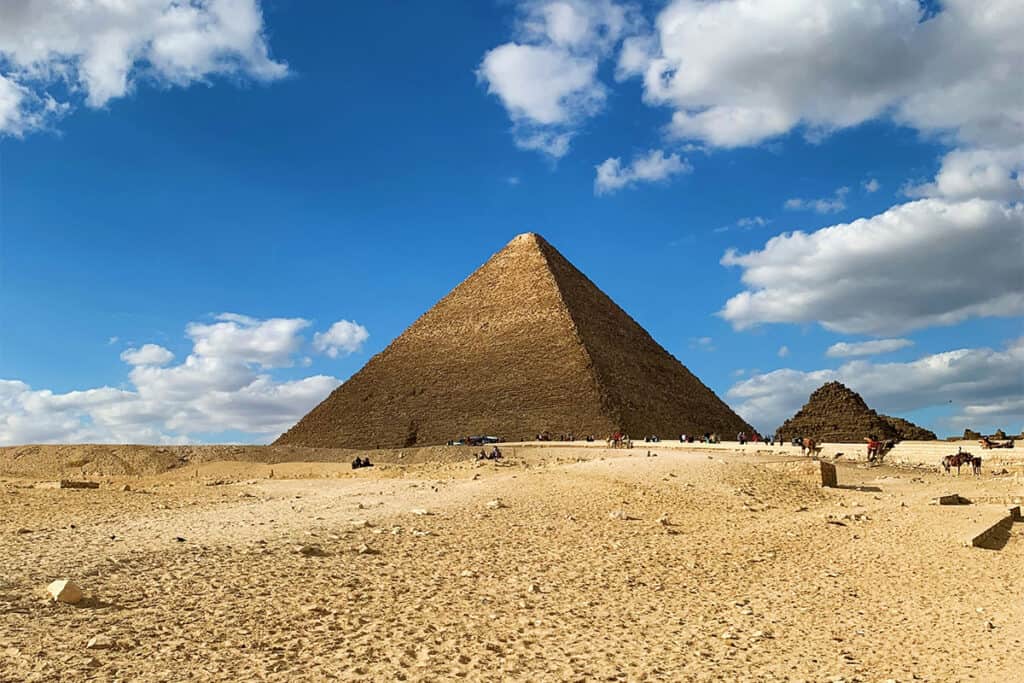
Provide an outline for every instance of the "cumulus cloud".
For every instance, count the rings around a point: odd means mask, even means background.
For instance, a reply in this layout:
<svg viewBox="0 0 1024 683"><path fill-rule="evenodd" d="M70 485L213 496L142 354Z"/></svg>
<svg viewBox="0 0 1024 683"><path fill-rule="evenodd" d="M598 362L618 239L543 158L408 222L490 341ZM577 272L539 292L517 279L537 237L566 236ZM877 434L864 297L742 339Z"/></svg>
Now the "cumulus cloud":
<svg viewBox="0 0 1024 683"><path fill-rule="evenodd" d="M862 186L867 193L873 193L879 190L881 186L881 184L876 178L872 178L868 180L863 182Z"/></svg>
<svg viewBox="0 0 1024 683"><path fill-rule="evenodd" d="M893 352L913 345L913 341L903 338L892 338L867 341L863 342L841 342L831 345L826 352L826 356L834 358L871 356Z"/></svg>
<svg viewBox="0 0 1024 683"><path fill-rule="evenodd" d="M790 350L788 346L784 345L778 349L777 353L778 357L783 358L787 358L790 354Z"/></svg>
<svg viewBox="0 0 1024 683"><path fill-rule="evenodd" d="M596 175L594 183L595 194L599 195L612 193L624 188L645 182L657 182L666 180L672 176L692 171L692 166L677 154L667 154L661 150L651 150L645 155L635 157L630 164L623 166L620 158L610 158L596 166Z"/></svg>
<svg viewBox="0 0 1024 683"><path fill-rule="evenodd" d="M734 385L727 393L731 406L747 420L766 429L773 429L793 414L805 403L811 392L825 382L839 380L862 395L869 406L885 414L898 414L931 407L952 407L954 414L943 422L953 433L969 426L978 429L993 429L999 425L1012 433L1024 426L1024 378L1021 373L1024 362L1024 339L1017 339L1002 350L987 348L960 349L926 356L907 363L877 363L861 360L848 362L837 369L806 371L787 369L756 375Z"/></svg>
<svg viewBox="0 0 1024 683"><path fill-rule="evenodd" d="M784 202L784 208L788 210L812 210L820 214L836 213L846 208L845 198L849 191L848 187L844 186L836 189L832 197L813 199L793 198L789 199Z"/></svg>
<svg viewBox="0 0 1024 683"><path fill-rule="evenodd" d="M174 358L174 354L164 347L154 344L145 344L141 348L137 349L132 348L125 351L120 354L121 360L128 364L134 366L149 365L161 366L167 364Z"/></svg>
<svg viewBox="0 0 1024 683"><path fill-rule="evenodd" d="M259 0L204 0L200 2L179 2L171 0L134 0L130 2L42 0L13 0L0 4L0 132L18 136L47 125L82 101L89 107L102 107L112 100L127 95L138 83L184 86L222 75L267 82L284 77L288 66L270 57Z"/></svg>
<svg viewBox="0 0 1024 683"><path fill-rule="evenodd" d="M538 0L520 4L517 26L517 40L499 45L485 54L477 70L478 81L487 86L487 91L499 99L509 115L516 144L523 149L540 151L554 158L559 158L568 152L571 140L584 121L601 110L605 103L607 88L598 77L598 66L625 34L635 31L640 22L638 10L629 5L621 5L609 0Z"/></svg>
<svg viewBox="0 0 1024 683"><path fill-rule="evenodd" d="M908 185L903 192L912 197L941 197L955 200L975 197L1006 201L1014 201L1024 198L1024 143L998 148L955 149L946 154L934 181L917 185Z"/></svg>
<svg viewBox="0 0 1024 683"><path fill-rule="evenodd" d="M283 381L275 378L269 370L293 366L305 343L302 333L311 323L301 318L258 319L236 314L220 314L210 323L190 323L185 330L192 343L191 353L179 364L169 366L174 354L154 343L126 350L120 358L131 367L128 376L131 388L102 387L58 394L46 389L35 389L20 380L0 380L0 444L52 442L179 443L200 440L203 435L237 430L255 441L267 441L286 429L341 384L337 378L321 375ZM365 328L349 329L341 321L319 336L323 351L334 356L357 349L366 337Z"/></svg>
<svg viewBox="0 0 1024 683"><path fill-rule="evenodd" d="M369 337L367 329L361 325L344 319L333 324L327 332L314 334L313 346L316 350L332 358L357 352Z"/></svg>
<svg viewBox="0 0 1024 683"><path fill-rule="evenodd" d="M972 144L1003 144L1020 139L1024 124L1024 92L1016 81L1024 55L1024 43L1018 39L1024 28L1024 6L1014 0L948 0L931 17L917 0L898 0L882 3L851 3L844 0L725 0L713 3L696 0L673 0L658 16L652 33L626 38L619 62L620 75L642 77L646 102L675 109L668 130L677 136L721 147L749 146L800 127L817 139L830 132L884 116L926 132L949 134Z"/></svg>
<svg viewBox="0 0 1024 683"><path fill-rule="evenodd" d="M1024 204L1007 205L982 199L954 202L938 199L924 199L894 207L876 216L820 229L814 233L794 232L772 237L761 250L744 253L728 250L722 260L723 265L741 267L745 290L729 299L719 314L739 329L770 322L806 323L817 321L828 329L845 333L888 334L936 325L951 325L973 317L1024 315L1024 281L1020 266L1020 254L1024 252Z"/></svg>

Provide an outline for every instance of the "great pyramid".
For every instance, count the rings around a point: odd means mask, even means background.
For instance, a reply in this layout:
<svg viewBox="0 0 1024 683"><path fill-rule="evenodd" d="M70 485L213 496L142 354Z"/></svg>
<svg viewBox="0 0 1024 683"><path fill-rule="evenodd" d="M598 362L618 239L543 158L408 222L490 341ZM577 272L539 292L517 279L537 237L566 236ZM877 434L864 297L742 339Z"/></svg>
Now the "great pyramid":
<svg viewBox="0 0 1024 683"><path fill-rule="evenodd" d="M777 433L786 441L799 437L810 437L821 441L840 442L859 442L871 435L883 440L894 439L935 440L935 434L901 418L895 418L881 415L869 408L861 396L841 383L834 381L825 384L812 393L807 403L778 429Z"/></svg>
<svg viewBox="0 0 1024 683"><path fill-rule="evenodd" d="M729 435L753 429L652 338L648 333L538 234L520 234L436 304L389 345L274 443L315 447L390 448L440 444L468 435L495 435L507 440L531 438L543 431L605 437L619 428L635 437L651 434L665 437L709 431Z"/></svg>

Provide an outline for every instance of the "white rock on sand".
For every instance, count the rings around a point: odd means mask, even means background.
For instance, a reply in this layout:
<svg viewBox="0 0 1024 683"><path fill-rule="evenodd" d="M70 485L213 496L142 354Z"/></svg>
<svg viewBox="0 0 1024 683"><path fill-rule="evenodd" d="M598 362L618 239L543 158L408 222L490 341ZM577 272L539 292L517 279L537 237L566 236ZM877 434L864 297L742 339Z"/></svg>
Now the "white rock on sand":
<svg viewBox="0 0 1024 683"><path fill-rule="evenodd" d="M78 604L82 600L84 596L80 588L74 583L69 580L63 579L53 581L47 588L47 591L54 601L62 602L68 604Z"/></svg>

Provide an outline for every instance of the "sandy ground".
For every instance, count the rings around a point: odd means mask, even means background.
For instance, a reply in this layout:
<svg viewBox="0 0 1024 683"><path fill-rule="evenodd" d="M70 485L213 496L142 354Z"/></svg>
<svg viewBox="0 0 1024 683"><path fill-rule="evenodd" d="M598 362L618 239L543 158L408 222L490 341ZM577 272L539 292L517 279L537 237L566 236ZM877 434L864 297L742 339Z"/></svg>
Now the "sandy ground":
<svg viewBox="0 0 1024 683"><path fill-rule="evenodd" d="M839 464L841 489L820 489L814 462L722 453L621 451L521 448L505 464L476 464L450 454L439 464L394 462L358 473L336 463L184 463L160 475L106 477L96 491L38 488L25 459L19 478L0 479L0 681L103 680L516 680L543 681L640 680L699 681L1024 681L1024 524L1017 524L1000 551L963 547L964 533L1024 495L1019 474L951 477L929 472ZM79 582L88 597L78 607L47 601L42 589L56 577ZM955 491L975 501L971 506L939 507L927 504L936 495ZM88 648L94 635L108 638L110 647Z"/></svg>

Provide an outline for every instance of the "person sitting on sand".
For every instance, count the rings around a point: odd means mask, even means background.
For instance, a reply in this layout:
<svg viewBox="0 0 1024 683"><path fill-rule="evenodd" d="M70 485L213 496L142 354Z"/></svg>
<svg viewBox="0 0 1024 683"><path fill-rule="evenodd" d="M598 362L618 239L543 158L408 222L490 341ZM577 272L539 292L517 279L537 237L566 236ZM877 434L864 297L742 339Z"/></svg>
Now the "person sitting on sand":
<svg viewBox="0 0 1024 683"><path fill-rule="evenodd" d="M361 458L357 456L351 463L351 467L353 470L363 467L363 463Z"/></svg>
<svg viewBox="0 0 1024 683"><path fill-rule="evenodd" d="M490 460L497 460L502 458L502 454L500 450L496 444L492 450L489 456Z"/></svg>

